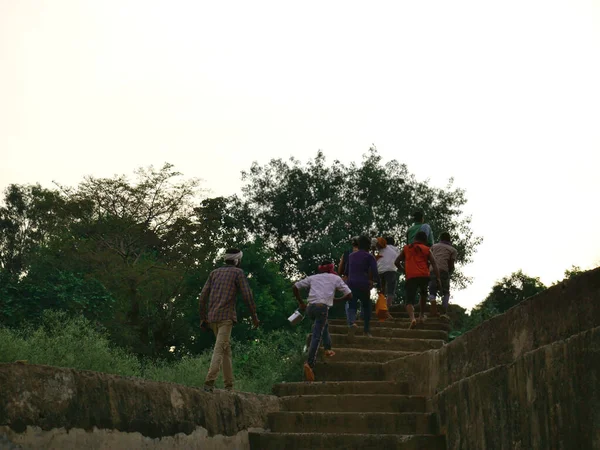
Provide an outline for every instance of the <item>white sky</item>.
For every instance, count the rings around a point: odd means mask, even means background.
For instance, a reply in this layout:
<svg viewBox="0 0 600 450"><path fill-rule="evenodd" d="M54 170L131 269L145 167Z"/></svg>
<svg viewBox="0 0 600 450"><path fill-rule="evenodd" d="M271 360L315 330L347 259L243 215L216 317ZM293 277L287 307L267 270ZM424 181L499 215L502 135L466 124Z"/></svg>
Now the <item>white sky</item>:
<svg viewBox="0 0 600 450"><path fill-rule="evenodd" d="M329 160L358 161L373 142L384 158L402 161L420 178L429 178L434 185L444 186L451 175L467 192L474 231L486 239L466 272L476 280L470 288L455 294L454 301L469 308L483 299L496 280L520 268L550 284L574 263L587 269L600 263L599 203L600 97L600 0L425 1L353 2L268 2L0 0L0 189L11 183L76 184L86 174L101 176L132 172L136 167L171 162L187 176L202 178L215 195L228 195L240 190L239 172L256 160L263 163L274 157L308 159L322 148Z"/></svg>

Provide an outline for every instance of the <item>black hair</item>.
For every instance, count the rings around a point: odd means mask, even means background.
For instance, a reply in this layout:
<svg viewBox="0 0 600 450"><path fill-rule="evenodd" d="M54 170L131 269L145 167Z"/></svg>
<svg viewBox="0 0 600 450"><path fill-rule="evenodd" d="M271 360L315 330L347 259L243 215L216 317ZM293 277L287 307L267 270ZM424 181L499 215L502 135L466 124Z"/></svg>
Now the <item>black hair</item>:
<svg viewBox="0 0 600 450"><path fill-rule="evenodd" d="M369 251L371 247L371 239L368 237L363 235L358 238L358 246L359 250Z"/></svg>
<svg viewBox="0 0 600 450"><path fill-rule="evenodd" d="M424 217L424 215L423 211L415 211L413 214L413 218L415 222L422 222Z"/></svg>
<svg viewBox="0 0 600 450"><path fill-rule="evenodd" d="M415 242L427 243L427 234L423 231L418 231L415 237Z"/></svg>
<svg viewBox="0 0 600 450"><path fill-rule="evenodd" d="M386 241L388 245L395 245L395 240L393 236L385 236L384 238Z"/></svg>
<svg viewBox="0 0 600 450"><path fill-rule="evenodd" d="M359 238L357 237L353 237L351 241L352 248L353 247L359 247Z"/></svg>
<svg viewBox="0 0 600 450"><path fill-rule="evenodd" d="M450 234L447 232L442 232L440 236L440 240L445 241L450 241L451 239Z"/></svg>
<svg viewBox="0 0 600 450"><path fill-rule="evenodd" d="M332 261L329 259L325 259L319 264L322 265L328 265L332 264Z"/></svg>

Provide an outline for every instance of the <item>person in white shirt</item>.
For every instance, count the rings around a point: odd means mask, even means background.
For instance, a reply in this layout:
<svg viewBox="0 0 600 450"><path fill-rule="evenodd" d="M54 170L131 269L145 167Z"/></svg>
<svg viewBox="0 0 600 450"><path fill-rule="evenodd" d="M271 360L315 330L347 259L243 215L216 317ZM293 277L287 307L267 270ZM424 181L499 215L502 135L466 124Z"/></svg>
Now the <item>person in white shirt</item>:
<svg viewBox="0 0 600 450"><path fill-rule="evenodd" d="M400 253L397 247L395 247L395 241L393 237L389 236L384 238L377 238L377 248L378 252L377 263L378 271L381 282L381 292L383 292L386 297L388 309L392 305L395 299L398 280L398 275L397 268L395 265L395 261Z"/></svg>
<svg viewBox="0 0 600 450"><path fill-rule="evenodd" d="M304 372L306 381L314 381L315 377L313 370L315 366L318 349L322 340L325 348L325 355L330 357L336 355L332 348L331 338L328 329L328 311L335 301L345 301L351 298L351 291L342 278L335 273L334 264L326 259L318 268L318 273L299 281L293 285L293 292L299 304L300 311L306 309L307 316L314 321L312 329L312 337L307 360L304 364ZM308 305L301 299L300 289L309 289L307 301ZM335 298L336 290L341 292L345 295L340 298Z"/></svg>

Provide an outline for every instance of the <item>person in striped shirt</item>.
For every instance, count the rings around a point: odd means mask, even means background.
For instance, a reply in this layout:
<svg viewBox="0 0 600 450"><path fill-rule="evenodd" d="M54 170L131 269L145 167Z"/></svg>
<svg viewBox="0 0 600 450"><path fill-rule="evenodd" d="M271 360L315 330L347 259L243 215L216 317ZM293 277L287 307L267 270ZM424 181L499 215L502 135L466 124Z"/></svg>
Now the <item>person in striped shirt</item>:
<svg viewBox="0 0 600 450"><path fill-rule="evenodd" d="M225 389L232 390L234 382L230 338L233 325L237 322L236 307L236 297L239 292L250 311L254 327L258 327L260 323L257 316L253 295L244 272L239 267L243 254L239 249L227 249L225 256L225 265L211 272L206 283L203 288L199 298L199 304L201 325L203 329L211 328L216 337L210 368L206 377L204 387L205 391L212 391L216 380L222 367Z"/></svg>

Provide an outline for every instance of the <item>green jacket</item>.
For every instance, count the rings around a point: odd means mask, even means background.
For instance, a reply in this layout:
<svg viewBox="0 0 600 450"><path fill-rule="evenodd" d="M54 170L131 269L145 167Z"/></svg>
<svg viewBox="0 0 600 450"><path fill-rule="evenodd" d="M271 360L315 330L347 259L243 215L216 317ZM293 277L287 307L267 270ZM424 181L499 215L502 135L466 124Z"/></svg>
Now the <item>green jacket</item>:
<svg viewBox="0 0 600 450"><path fill-rule="evenodd" d="M420 231L424 231L427 235L427 244L430 248L434 243L433 234L431 228L429 224L423 223L415 223L408 229L407 236L407 240L408 244L412 244L414 242L416 234Z"/></svg>

